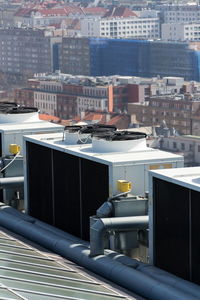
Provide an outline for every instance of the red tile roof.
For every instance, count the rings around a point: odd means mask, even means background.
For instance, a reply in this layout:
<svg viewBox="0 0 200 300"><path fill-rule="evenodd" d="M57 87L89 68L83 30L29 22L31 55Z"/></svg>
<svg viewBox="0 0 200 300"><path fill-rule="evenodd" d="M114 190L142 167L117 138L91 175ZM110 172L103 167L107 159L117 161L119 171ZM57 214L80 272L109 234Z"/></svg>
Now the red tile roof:
<svg viewBox="0 0 200 300"><path fill-rule="evenodd" d="M15 14L15 16L30 16L32 12L38 12L43 16L67 16L71 14L85 14L82 8L77 6L68 6L56 8L57 7L47 8L42 5L29 5L29 6L22 8L19 9Z"/></svg>
<svg viewBox="0 0 200 300"><path fill-rule="evenodd" d="M65 9L61 8L54 8L48 9L44 8L46 9L41 9L37 11L43 16L66 16L70 13Z"/></svg>
<svg viewBox="0 0 200 300"><path fill-rule="evenodd" d="M114 17L121 17L125 18L128 17L132 17L137 16L137 14L129 9L125 7L121 6L119 7L113 7L106 13L105 14L103 17L105 18Z"/></svg>
<svg viewBox="0 0 200 300"><path fill-rule="evenodd" d="M30 16L32 12L34 12L38 11L33 8L21 8L18 10L17 11L14 15L15 16Z"/></svg>
<svg viewBox="0 0 200 300"><path fill-rule="evenodd" d="M88 113L88 115L87 113L83 119L83 121L102 121L104 114L102 113Z"/></svg>
<svg viewBox="0 0 200 300"><path fill-rule="evenodd" d="M102 7L88 7L83 9L86 15L104 15L107 11L108 10Z"/></svg>
<svg viewBox="0 0 200 300"><path fill-rule="evenodd" d="M44 121L56 122L57 123L61 121L60 118L50 115L44 114L39 114L39 119L40 119Z"/></svg>

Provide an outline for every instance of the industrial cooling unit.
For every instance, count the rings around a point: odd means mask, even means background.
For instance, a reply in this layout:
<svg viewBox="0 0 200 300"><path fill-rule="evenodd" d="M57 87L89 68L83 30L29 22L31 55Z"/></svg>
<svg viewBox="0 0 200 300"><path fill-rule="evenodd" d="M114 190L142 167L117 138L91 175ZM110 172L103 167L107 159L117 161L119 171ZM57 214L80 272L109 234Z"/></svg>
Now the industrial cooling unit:
<svg viewBox="0 0 200 300"><path fill-rule="evenodd" d="M191 167L189 168L166 170L161 170L153 172L150 172L150 220L150 258L152 263L156 266L194 283L200 284L200 238L199 234L200 222L199 214L200 210L200 167Z"/></svg>
<svg viewBox="0 0 200 300"><path fill-rule="evenodd" d="M157 150L146 147L146 135L139 133L114 132L104 134L100 133L92 135L92 144L70 145L68 138L63 139L63 135L59 134L51 134L32 136L28 136L24 138L26 152L25 181L25 207L28 214L88 241L89 237L89 217L95 214L100 205L110 197L119 193L117 186L117 180L124 180L132 182L132 189L130 193L143 196L148 189L148 173L149 169L183 167L183 157L178 155Z"/></svg>
<svg viewBox="0 0 200 300"><path fill-rule="evenodd" d="M29 107L21 106L15 103L5 102L1 102L0 105L0 178L7 178L23 176L23 135L29 135L40 133L59 132L63 132L64 126L40 120L39 117L38 109L33 107ZM7 188L0 186L0 201L13 206L17 208L19 202L23 201L23 185L21 185L20 189L12 186L12 188L7 187ZM9 149L16 149L16 152L12 150Z"/></svg>

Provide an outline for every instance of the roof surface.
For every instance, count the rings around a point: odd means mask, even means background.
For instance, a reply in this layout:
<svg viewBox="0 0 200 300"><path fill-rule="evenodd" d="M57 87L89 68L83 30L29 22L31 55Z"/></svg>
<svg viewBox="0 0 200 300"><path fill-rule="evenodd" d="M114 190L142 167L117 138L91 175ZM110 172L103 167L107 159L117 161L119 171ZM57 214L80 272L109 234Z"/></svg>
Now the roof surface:
<svg viewBox="0 0 200 300"><path fill-rule="evenodd" d="M183 157L180 155L147 147L146 149L136 151L132 152L98 152L94 152L91 144L75 145L70 145L63 141L63 133L51 133L46 135L42 134L33 135L29 136L25 136L25 141L35 142L41 145L49 147L53 149L68 153L69 154L76 155L80 157L92 160L106 164L116 164L125 163L129 164L130 162L136 164L143 162L143 163L148 162L152 162L160 160L167 161L183 161Z"/></svg>
<svg viewBox="0 0 200 300"><path fill-rule="evenodd" d="M104 16L104 18L113 17L125 17L123 18L130 17L135 17L137 16L136 13L135 13L126 7L120 6L122 7L112 7Z"/></svg>
<svg viewBox="0 0 200 300"><path fill-rule="evenodd" d="M195 190L200 192L200 167L190 167L186 168L176 168L168 170L167 169L165 170L151 171L150 174L154 177L156 177L164 180L170 182L183 186L190 189Z"/></svg>
<svg viewBox="0 0 200 300"><path fill-rule="evenodd" d="M23 238L19 240L18 236L10 233L2 228L0 228L0 299L17 300L51 300L62 299L101 300L105 299L110 300L118 300L136 299L135 297L129 296L123 292L120 292L107 283L105 283L87 274L80 268L74 267L74 264L52 253L44 252L44 248L39 250L27 243Z"/></svg>

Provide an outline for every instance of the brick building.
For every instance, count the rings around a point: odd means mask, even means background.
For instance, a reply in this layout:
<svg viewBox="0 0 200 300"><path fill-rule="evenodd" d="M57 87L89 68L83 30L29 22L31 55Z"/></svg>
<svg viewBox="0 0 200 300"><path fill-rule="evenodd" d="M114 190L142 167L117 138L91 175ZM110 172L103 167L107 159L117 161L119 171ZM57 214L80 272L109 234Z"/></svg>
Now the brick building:
<svg viewBox="0 0 200 300"><path fill-rule="evenodd" d="M97 78L93 77L77 76L73 76L66 74L59 74L55 75L48 75L28 80L27 87L25 88L15 90L15 102L26 105L33 105L39 108L41 112L56 116L62 119L66 119L73 118L77 115L81 115L81 113L89 110L107 112L116 112L118 113L127 111L127 102L137 102L139 98L134 96L135 91L134 84L120 77L102 77Z"/></svg>
<svg viewBox="0 0 200 300"><path fill-rule="evenodd" d="M128 104L128 112L132 117L132 119L147 126L151 126L160 125L164 120L169 128L175 128L178 133L183 134L188 134L199 135L200 121L197 117L199 113L200 109L200 98L198 98L198 95L193 96L192 94L185 94L181 95L170 95L172 96L167 95L163 96L151 97L147 101L142 104Z"/></svg>

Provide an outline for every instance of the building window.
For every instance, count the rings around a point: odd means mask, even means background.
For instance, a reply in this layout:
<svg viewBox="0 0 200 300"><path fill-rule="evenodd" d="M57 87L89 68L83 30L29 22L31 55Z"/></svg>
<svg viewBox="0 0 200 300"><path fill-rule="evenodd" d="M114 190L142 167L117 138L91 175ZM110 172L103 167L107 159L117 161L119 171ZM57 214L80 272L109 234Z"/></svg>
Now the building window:
<svg viewBox="0 0 200 300"><path fill-rule="evenodd" d="M175 142L173 142L173 148L176 149L177 147L177 143Z"/></svg>
<svg viewBox="0 0 200 300"><path fill-rule="evenodd" d="M200 152L200 145L198 145L198 152Z"/></svg>
<svg viewBox="0 0 200 300"><path fill-rule="evenodd" d="M185 144L183 143L181 143L181 150L185 150Z"/></svg>

